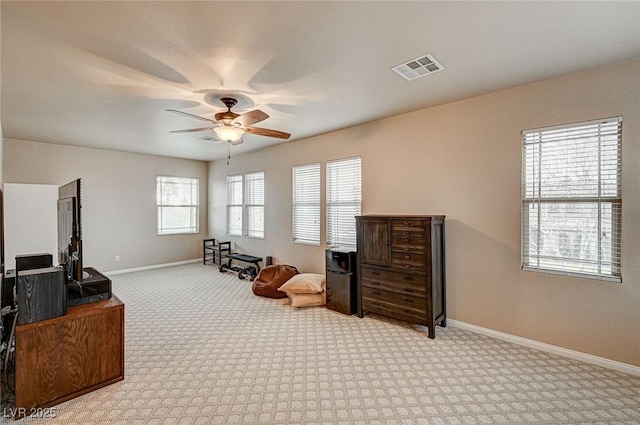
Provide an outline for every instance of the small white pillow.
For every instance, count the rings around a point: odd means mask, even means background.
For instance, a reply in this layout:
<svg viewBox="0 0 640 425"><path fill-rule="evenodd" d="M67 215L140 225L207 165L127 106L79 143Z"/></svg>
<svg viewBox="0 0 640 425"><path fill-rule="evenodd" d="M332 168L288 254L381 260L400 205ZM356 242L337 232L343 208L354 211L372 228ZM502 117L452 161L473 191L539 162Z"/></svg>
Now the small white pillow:
<svg viewBox="0 0 640 425"><path fill-rule="evenodd" d="M325 287L325 275L309 273L301 273L303 274L298 274L292 277L277 289L277 290L289 293L304 294L313 294L322 292Z"/></svg>
<svg viewBox="0 0 640 425"><path fill-rule="evenodd" d="M326 304L326 292L322 291L324 292L318 293L295 293L287 292L287 296L288 296L291 302L291 307L303 307L318 306L322 306Z"/></svg>

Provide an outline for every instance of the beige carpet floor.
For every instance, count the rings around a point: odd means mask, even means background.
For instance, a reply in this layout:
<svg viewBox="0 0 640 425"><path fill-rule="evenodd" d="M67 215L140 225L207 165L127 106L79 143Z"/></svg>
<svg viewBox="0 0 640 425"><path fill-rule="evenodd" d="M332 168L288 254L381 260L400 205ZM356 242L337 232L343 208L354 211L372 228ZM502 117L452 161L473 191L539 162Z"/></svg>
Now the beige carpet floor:
<svg viewBox="0 0 640 425"><path fill-rule="evenodd" d="M640 424L640 378L634 377L453 328L438 328L436 340L428 339L424 329L377 316L349 317L322 307L294 309L285 301L254 297L248 281L239 281L235 275L219 273L215 267L191 264L113 276L113 290L126 303L126 380L57 406L55 419L26 418L18 423L51 424L321 424L367 425L386 424Z"/></svg>

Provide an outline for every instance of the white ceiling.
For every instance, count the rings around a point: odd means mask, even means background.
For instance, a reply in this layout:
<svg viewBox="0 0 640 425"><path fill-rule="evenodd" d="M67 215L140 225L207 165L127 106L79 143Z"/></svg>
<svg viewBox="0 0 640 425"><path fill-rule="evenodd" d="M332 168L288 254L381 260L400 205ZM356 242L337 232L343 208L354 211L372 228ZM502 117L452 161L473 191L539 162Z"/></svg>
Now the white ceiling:
<svg viewBox="0 0 640 425"><path fill-rule="evenodd" d="M234 111L241 113L258 107L271 116L257 126L290 132L291 141L393 115L582 70L640 57L640 2L201 2L1 2L1 115L4 137L210 161L227 156L225 144L197 140L206 133L168 134L169 130L203 127L202 122L164 111L169 108L210 117L224 109L215 99L227 93L241 98ZM443 71L409 82L390 71L393 66L430 52L444 67ZM282 142L276 139L247 134L243 145L231 147L233 155Z"/></svg>

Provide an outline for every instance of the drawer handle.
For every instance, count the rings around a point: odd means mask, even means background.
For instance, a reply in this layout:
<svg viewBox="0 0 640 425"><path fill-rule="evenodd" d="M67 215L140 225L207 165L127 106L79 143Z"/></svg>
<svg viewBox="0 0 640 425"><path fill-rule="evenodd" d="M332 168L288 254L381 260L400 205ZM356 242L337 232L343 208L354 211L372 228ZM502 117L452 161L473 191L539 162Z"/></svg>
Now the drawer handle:
<svg viewBox="0 0 640 425"><path fill-rule="evenodd" d="M380 286L382 284L378 282L372 282L372 285L376 286Z"/></svg>
<svg viewBox="0 0 640 425"><path fill-rule="evenodd" d="M405 269L406 267L407 269L412 267L410 266L412 265L405 265Z"/></svg>
<svg viewBox="0 0 640 425"><path fill-rule="evenodd" d="M404 221L403 224L405 225L409 225L409 222L408 221Z"/></svg>
<svg viewBox="0 0 640 425"><path fill-rule="evenodd" d="M372 302L371 304L375 306L380 306L380 304L376 302Z"/></svg>
<svg viewBox="0 0 640 425"><path fill-rule="evenodd" d="M372 295L380 296L381 294L380 292L376 291L372 292L374 294Z"/></svg>
<svg viewBox="0 0 640 425"><path fill-rule="evenodd" d="M405 234L409 235L407 234L411 233L409 231L405 231Z"/></svg>
<svg viewBox="0 0 640 425"><path fill-rule="evenodd" d="M413 293L413 290L411 289L407 289L409 288L405 289L404 291L409 293Z"/></svg>
<svg viewBox="0 0 640 425"><path fill-rule="evenodd" d="M402 300L408 303L412 303L413 305L414 301L415 300L408 298L406 298L406 297Z"/></svg>
<svg viewBox="0 0 640 425"><path fill-rule="evenodd" d="M405 313L409 314L413 313L411 310L405 309L404 312Z"/></svg>
<svg viewBox="0 0 640 425"><path fill-rule="evenodd" d="M405 259L410 259L410 255L405 255Z"/></svg>
<svg viewBox="0 0 640 425"><path fill-rule="evenodd" d="M405 248L405 251L408 252L410 251L410 248Z"/></svg>
<svg viewBox="0 0 640 425"><path fill-rule="evenodd" d="M413 281L413 277L409 276L405 276L404 279L404 280L409 281Z"/></svg>
<svg viewBox="0 0 640 425"><path fill-rule="evenodd" d="M380 275L379 272L372 272L372 275L379 276Z"/></svg>
<svg viewBox="0 0 640 425"><path fill-rule="evenodd" d="M410 242L410 239L408 238L405 239L406 242Z"/></svg>

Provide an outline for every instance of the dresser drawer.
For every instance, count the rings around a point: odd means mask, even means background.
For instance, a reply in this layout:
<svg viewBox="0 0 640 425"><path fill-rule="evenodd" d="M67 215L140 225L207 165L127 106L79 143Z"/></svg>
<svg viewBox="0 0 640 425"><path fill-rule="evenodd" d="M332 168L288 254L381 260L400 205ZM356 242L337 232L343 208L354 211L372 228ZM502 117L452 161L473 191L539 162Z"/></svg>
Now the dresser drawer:
<svg viewBox="0 0 640 425"><path fill-rule="evenodd" d="M422 297L426 296L426 277L381 270L365 268L361 268L361 278L362 286L398 292L404 294L410 294Z"/></svg>
<svg viewBox="0 0 640 425"><path fill-rule="evenodd" d="M424 297L418 297L410 295L401 294L394 292L368 287L362 287L363 294L363 298L384 301L384 302L396 305L400 308L408 308L423 311L426 309L426 302Z"/></svg>
<svg viewBox="0 0 640 425"><path fill-rule="evenodd" d="M417 254L401 252L392 252L392 267L396 268L400 268L405 270L422 271L426 271L426 256L423 254Z"/></svg>
<svg viewBox="0 0 640 425"><path fill-rule="evenodd" d="M418 220L393 220L391 224L391 232L393 236L397 236L402 235L414 237L420 237L425 235L425 222Z"/></svg>
<svg viewBox="0 0 640 425"><path fill-rule="evenodd" d="M363 293L362 304L363 310L388 316L411 322L422 322L426 320L426 311L412 306L400 305L389 301L382 296L375 296L377 295L368 296Z"/></svg>
<svg viewBox="0 0 640 425"><path fill-rule="evenodd" d="M392 251L403 252L408 252L418 254L426 254L426 246L424 238L407 237L401 236L397 236L392 238L392 246L391 244Z"/></svg>

